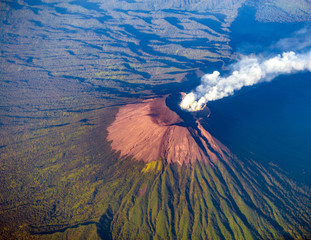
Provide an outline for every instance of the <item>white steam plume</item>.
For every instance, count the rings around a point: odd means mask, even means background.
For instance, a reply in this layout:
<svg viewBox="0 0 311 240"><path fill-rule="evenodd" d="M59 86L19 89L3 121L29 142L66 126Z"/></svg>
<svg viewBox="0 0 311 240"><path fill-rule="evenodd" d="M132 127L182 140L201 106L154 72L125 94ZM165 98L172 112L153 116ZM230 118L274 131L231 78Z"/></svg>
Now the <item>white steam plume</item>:
<svg viewBox="0 0 311 240"><path fill-rule="evenodd" d="M311 71L311 51L305 54L297 54L294 52L285 52L282 54L266 60L262 60L255 56L244 57L238 62L234 64L232 74L226 77L221 77L219 72L215 71L211 74L204 75L201 80L201 84L193 91L185 95L180 105L180 107L189 111L199 111L209 101L217 100L232 95L237 90L241 89L244 86L249 86L266 81L266 82L270 81L277 76L283 74L288 74L300 71Z"/></svg>

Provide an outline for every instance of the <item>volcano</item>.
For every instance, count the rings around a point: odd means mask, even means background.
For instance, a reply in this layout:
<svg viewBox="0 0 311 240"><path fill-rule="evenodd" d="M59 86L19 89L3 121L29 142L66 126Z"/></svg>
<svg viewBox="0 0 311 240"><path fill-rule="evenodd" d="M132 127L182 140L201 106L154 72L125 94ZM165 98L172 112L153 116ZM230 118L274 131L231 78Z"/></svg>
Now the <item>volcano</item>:
<svg viewBox="0 0 311 240"><path fill-rule="evenodd" d="M209 110L206 106L201 112L195 113L180 110L179 104L181 97L180 93L160 98L150 99L121 107L116 115L115 120L108 128L108 140L111 144L111 148L120 154L120 158L127 162L131 162L133 169L126 169L136 174L125 176L122 184L126 190L118 208L114 212L103 216L105 223L109 214L110 226L100 225L99 229L109 229L109 234L102 237L106 239L259 239L311 239L310 198L310 189L298 186L291 180L275 165L264 166L250 159L240 159L203 128L201 121L208 121ZM137 162L141 163L140 173L137 175Z"/></svg>

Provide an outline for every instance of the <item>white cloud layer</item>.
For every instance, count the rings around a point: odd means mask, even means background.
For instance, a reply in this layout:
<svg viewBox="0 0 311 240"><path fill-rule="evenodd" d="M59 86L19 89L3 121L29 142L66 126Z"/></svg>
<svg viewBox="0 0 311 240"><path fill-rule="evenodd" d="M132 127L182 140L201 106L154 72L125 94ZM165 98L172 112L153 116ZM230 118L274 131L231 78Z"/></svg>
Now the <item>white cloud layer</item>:
<svg viewBox="0 0 311 240"><path fill-rule="evenodd" d="M243 57L240 61L234 64L232 74L226 77L222 77L218 71L215 71L211 74L207 74L202 77L200 85L193 91L185 95L185 96L180 104L181 108L191 111L199 111L209 101L213 101L232 95L235 91L240 89L245 86L250 86L262 82L267 82L282 74L289 74L300 71L311 71L311 51L304 54L297 54L294 52L285 52L270 59L264 60L254 56Z"/></svg>

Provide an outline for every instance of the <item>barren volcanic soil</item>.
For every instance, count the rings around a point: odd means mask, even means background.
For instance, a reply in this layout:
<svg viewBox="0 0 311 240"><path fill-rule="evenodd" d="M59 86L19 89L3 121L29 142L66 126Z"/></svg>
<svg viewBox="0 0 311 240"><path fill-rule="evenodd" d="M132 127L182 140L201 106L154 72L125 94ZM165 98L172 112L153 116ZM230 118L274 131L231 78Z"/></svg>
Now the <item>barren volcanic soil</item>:
<svg viewBox="0 0 311 240"><path fill-rule="evenodd" d="M196 161L211 162L215 162L221 155L221 159L225 159L229 152L225 147L208 133L201 125L199 120L191 119L189 121L185 120L175 112L170 109L167 105L167 97L162 98L148 99L136 104L130 104L120 108L115 120L108 128L108 141L112 141L111 147L115 150L121 152L121 156L132 156L136 159L148 162L160 159L164 160L168 163L179 163L180 165L192 163ZM192 116L189 112L188 116Z"/></svg>

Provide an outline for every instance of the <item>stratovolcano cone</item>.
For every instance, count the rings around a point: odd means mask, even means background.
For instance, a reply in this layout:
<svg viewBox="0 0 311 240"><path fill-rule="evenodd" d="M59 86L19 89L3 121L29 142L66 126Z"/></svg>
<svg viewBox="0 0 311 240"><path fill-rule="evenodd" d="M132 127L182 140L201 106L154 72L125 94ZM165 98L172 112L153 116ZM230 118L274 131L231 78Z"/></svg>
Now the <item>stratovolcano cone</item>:
<svg viewBox="0 0 311 240"><path fill-rule="evenodd" d="M159 98L145 100L140 103L126 105L120 109L114 122L108 128L108 140L112 142L111 146L115 151L120 151L122 156L132 156L137 160L141 160L148 162L161 159L168 163L179 163L180 165L192 163L198 161L207 163L212 162L216 162L219 157L225 159L229 152L223 145L209 134L202 126L200 122L200 118L207 118L211 111L206 107L201 111L194 113L187 112L180 109L178 104L181 99L180 93Z"/></svg>
<svg viewBox="0 0 311 240"><path fill-rule="evenodd" d="M250 159L240 159L233 154L202 127L200 121L207 118L210 112L207 107L198 113L183 111L178 107L180 95L171 95L166 97L145 100L139 103L126 105L120 108L115 120L108 128L108 138L113 149L119 152L126 161L121 161L120 165L127 163L126 174L120 176L124 195L120 199L120 205L115 209L109 226L99 225L102 229L108 229L113 239L251 239L310 239L311 226L310 211L310 189L299 187L276 167L272 165L267 168ZM137 167L134 161L127 157L145 161ZM127 167L133 165L133 169Z"/></svg>

